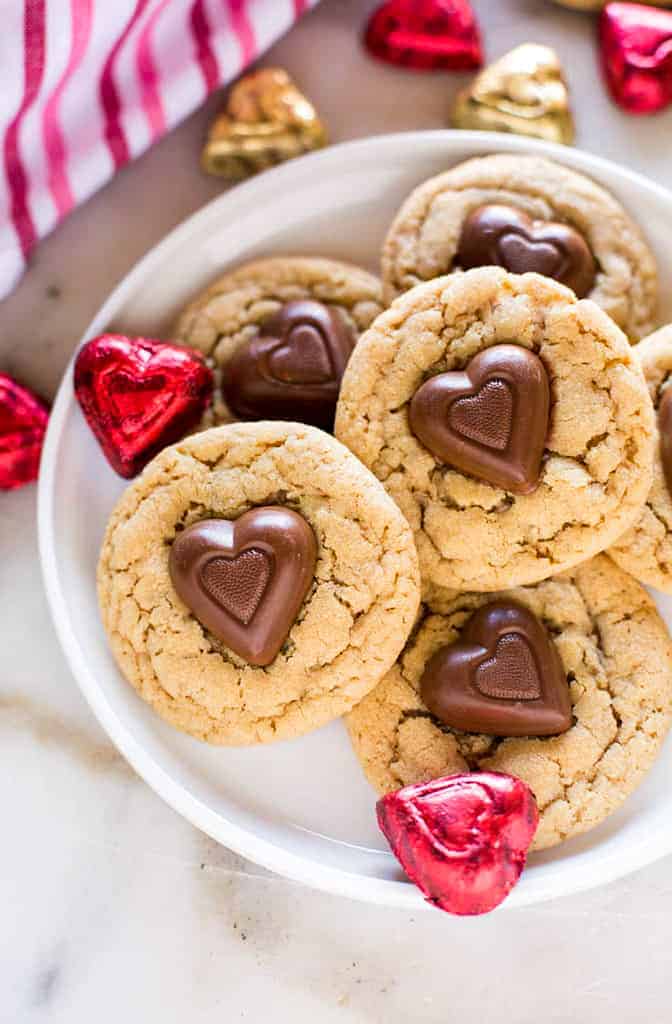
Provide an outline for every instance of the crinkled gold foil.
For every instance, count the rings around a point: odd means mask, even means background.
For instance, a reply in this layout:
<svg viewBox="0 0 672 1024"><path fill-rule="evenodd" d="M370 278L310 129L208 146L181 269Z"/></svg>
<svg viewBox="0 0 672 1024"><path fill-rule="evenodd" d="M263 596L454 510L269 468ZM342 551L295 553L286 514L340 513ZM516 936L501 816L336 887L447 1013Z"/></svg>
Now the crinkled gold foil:
<svg viewBox="0 0 672 1024"><path fill-rule="evenodd" d="M574 138L574 125L569 103L569 94L559 59L553 50L543 45L528 43L519 46L483 70L466 89L459 93L451 120L456 128L504 131L561 143L570 144Z"/></svg>
<svg viewBox="0 0 672 1024"><path fill-rule="evenodd" d="M226 106L213 122L202 155L201 164L207 173L233 180L242 179L274 165L325 145L327 141L326 131L315 109L283 69L267 68L242 77L231 90Z"/></svg>

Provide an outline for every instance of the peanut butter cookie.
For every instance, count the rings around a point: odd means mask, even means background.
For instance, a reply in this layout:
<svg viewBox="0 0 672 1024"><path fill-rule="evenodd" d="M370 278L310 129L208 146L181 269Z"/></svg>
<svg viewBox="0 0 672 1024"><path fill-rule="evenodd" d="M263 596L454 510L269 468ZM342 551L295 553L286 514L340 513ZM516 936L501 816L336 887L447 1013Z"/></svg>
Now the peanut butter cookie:
<svg viewBox="0 0 672 1024"><path fill-rule="evenodd" d="M467 161L419 185L405 201L392 224L384 246L382 264L385 297L388 304L397 295L419 283L455 270L494 264L516 273L535 271L574 288L579 298L588 297L601 306L634 342L654 330L657 299L657 273L655 260L640 230L613 196L583 175L546 159L515 154L499 154Z"/></svg>
<svg viewBox="0 0 672 1024"><path fill-rule="evenodd" d="M215 374L215 400L203 419L203 426L238 420L299 420L331 431L342 374L355 343L382 308L380 280L354 265L321 258L275 257L247 263L224 275L193 300L181 314L174 333L177 341L202 351Z"/></svg>
<svg viewBox="0 0 672 1024"><path fill-rule="evenodd" d="M440 278L405 292L362 336L344 374L336 419L336 434L385 485L414 530L423 578L447 587L482 591L533 582L559 573L606 549L638 518L650 489L653 453L653 409L640 368L624 335L603 311L589 300L578 301L572 291L536 274L514 275L492 266Z"/></svg>
<svg viewBox="0 0 672 1024"><path fill-rule="evenodd" d="M656 440L654 451L653 480L642 514L634 526L623 535L608 552L621 567L641 581L667 593L672 593L672 391L672 326L666 326L637 345L633 351L642 368L657 415Z"/></svg>
<svg viewBox="0 0 672 1024"><path fill-rule="evenodd" d="M461 660L465 662L464 633L494 599L492 595L451 592L429 586L414 631L396 665L346 719L354 749L370 782L379 792L457 772L485 770L502 771L521 778L532 787L540 809L540 823L533 847L541 850L594 827L618 807L639 784L656 757L668 729L672 712L672 645L663 622L644 589L603 554L570 573L531 586L497 594L496 602L515 602L519 616L534 617L546 633L562 671L562 684L569 689L572 719L558 735L506 735L512 710L535 704L535 694L517 693L515 704L492 685L497 659L509 659L502 677L507 685L531 675L522 659L522 673L512 674L512 647L500 642L519 638L504 634L491 659L479 664L488 672L479 683L481 701L503 728L497 736L454 729L428 710L421 693L428 662L462 645ZM531 648L521 645L518 654L529 659Z"/></svg>
<svg viewBox="0 0 672 1024"><path fill-rule="evenodd" d="M253 744L301 735L345 713L378 682L394 662L408 634L418 607L418 567L412 536L404 518L378 481L337 440L310 426L269 422L213 427L161 452L122 496L108 524L99 561L98 588L102 618L116 661L129 683L166 721L195 737L215 744Z"/></svg>

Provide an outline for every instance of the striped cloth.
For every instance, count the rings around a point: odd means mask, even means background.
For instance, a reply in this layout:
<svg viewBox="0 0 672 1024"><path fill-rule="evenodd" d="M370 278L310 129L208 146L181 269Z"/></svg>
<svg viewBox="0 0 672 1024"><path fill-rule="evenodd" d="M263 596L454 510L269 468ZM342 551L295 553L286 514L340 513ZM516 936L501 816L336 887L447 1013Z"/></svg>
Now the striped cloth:
<svg viewBox="0 0 672 1024"><path fill-rule="evenodd" d="M0 48L0 136L2 143L0 182L0 299L14 286L35 243L114 174L198 106L212 90L235 77L317 0L3 0Z"/></svg>

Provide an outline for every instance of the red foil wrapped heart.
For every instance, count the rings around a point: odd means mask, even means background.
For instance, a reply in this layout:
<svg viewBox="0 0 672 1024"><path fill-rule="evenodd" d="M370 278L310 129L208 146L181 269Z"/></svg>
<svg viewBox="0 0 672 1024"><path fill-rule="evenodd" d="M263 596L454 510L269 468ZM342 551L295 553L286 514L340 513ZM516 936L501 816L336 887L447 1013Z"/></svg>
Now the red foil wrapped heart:
<svg viewBox="0 0 672 1024"><path fill-rule="evenodd" d="M212 398L213 376L199 353L187 348L155 340L108 334L95 338L82 347L75 361L74 374L75 394L89 424L110 464L123 477L132 478L163 448L177 441L197 424Z"/></svg>
<svg viewBox="0 0 672 1024"><path fill-rule="evenodd" d="M615 2L607 5L602 12L600 23L600 38L603 69L610 92L615 102L630 113L643 115L655 113L672 103L672 12L636 3Z"/></svg>
<svg viewBox="0 0 672 1024"><path fill-rule="evenodd" d="M458 774L404 787L383 797L377 804L378 822L392 849L408 876L420 889L428 902L445 911L459 915L475 915L488 912L500 904L516 884L525 865L527 853L538 825L538 810L533 794L523 781L503 773L481 772L469 774Z"/></svg>
<svg viewBox="0 0 672 1024"><path fill-rule="evenodd" d="M49 415L48 407L42 399L4 373L0 373L0 490L12 490L17 489L33 481L37 478L42 447Z"/></svg>
<svg viewBox="0 0 672 1024"><path fill-rule="evenodd" d="M467 0L389 0L374 11L366 27L364 40L367 50L375 57L394 65L419 70L471 70L480 68L483 62L480 34L475 15Z"/></svg>

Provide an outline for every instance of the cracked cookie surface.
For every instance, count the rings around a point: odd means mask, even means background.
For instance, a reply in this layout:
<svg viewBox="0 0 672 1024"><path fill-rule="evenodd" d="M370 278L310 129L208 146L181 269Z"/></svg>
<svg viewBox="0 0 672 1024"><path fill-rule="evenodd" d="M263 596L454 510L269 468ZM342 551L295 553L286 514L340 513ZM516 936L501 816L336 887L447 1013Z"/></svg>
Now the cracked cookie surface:
<svg viewBox="0 0 672 1024"><path fill-rule="evenodd" d="M660 452L660 437L656 426L654 441L653 480L644 508L638 521L610 548L609 553L620 566L641 581L667 593L672 593L672 499L666 483ZM667 325L634 347L633 351L643 370L654 407L657 411L663 394L672 384L672 325Z"/></svg>
<svg viewBox="0 0 672 1024"><path fill-rule="evenodd" d="M423 578L457 589L486 590L532 582L554 575L604 550L638 518L650 488L653 451L653 409L642 373L623 334L592 301L578 301L570 290L536 274L512 275L497 268L483 268L430 281L400 296L361 338L344 375L336 416L335 434L379 477L406 516L414 532ZM408 408L415 391L429 377L445 371L462 370L475 354L495 344L515 342L537 353L547 370L551 389L551 414L539 484L533 493L519 496L465 475L437 459L421 445L408 426Z"/></svg>
<svg viewBox="0 0 672 1024"><path fill-rule="evenodd" d="M588 297L602 307L632 340L638 340L654 330L658 286L655 260L640 230L613 196L585 176L548 160L532 156L500 154L469 160L419 185L405 201L392 224L383 248L382 268L385 298L388 303L398 294L418 284L458 268L454 264L463 223L472 211L483 204L504 204L517 208L536 220L565 222L579 231L587 241L599 268L595 283Z"/></svg>
<svg viewBox="0 0 672 1024"><path fill-rule="evenodd" d="M541 850L594 827L616 809L639 784L656 757L670 724L672 708L672 645L664 624L644 589L602 554L569 574L499 595L523 604L542 620L556 645L570 688L575 724L561 736L541 738L503 738L459 732L446 727L429 713L419 695L419 682L427 660L442 646L456 641L474 610L492 600L492 595L451 592L429 587L416 626L399 660L383 680L346 718L354 749L371 784L381 793L424 780L468 770L498 770L518 776L531 786L540 808L540 823L533 847Z"/></svg>
<svg viewBox="0 0 672 1024"><path fill-rule="evenodd" d="M383 309L381 284L378 278L356 266L335 260L313 257L272 257L247 263L222 276L192 300L179 317L174 334L176 342L196 348L204 355L215 376L215 389L212 406L205 412L202 427L233 421L236 417L227 406L221 387L222 376L235 351L258 334L260 326L284 304L297 299L312 299L337 309L357 338Z"/></svg>
<svg viewBox="0 0 672 1024"><path fill-rule="evenodd" d="M312 427L279 422L230 425L207 430L163 451L125 492L109 520L99 561L98 592L103 623L120 670L144 700L174 726L202 740L231 745L259 743L301 735L345 713L378 682L394 662L408 634L418 607L418 565L411 533L403 517L377 480L336 440ZM279 503L295 509L310 523L319 544L315 578L280 653L267 668L252 667L209 634L175 593L168 570L171 544L179 530L204 518L236 518L252 507Z"/></svg>

